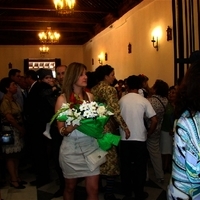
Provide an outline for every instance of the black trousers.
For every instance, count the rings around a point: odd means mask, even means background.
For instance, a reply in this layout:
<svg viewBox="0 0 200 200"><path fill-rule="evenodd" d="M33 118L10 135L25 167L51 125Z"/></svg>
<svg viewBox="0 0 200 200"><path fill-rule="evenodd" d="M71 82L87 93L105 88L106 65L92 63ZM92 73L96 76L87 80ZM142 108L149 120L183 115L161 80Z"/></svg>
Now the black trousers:
<svg viewBox="0 0 200 200"><path fill-rule="evenodd" d="M122 185L124 192L125 196L131 197L132 195L132 191L133 191L137 200L142 200L143 198L143 191L146 177L146 173L147 157L146 142L134 141L121 141L120 146L120 152L121 172L121 177Z"/></svg>
<svg viewBox="0 0 200 200"><path fill-rule="evenodd" d="M34 127L31 123L31 126L28 126L28 131L30 142L31 152L33 160L33 165L35 169L36 173L36 179L41 182L46 181L50 179L50 173L49 166L47 149L46 142L47 138L43 135L43 133L45 129L45 125L34 124L36 125Z"/></svg>
<svg viewBox="0 0 200 200"><path fill-rule="evenodd" d="M60 183L60 189L63 190L64 190L65 182L63 175L62 170L59 164L59 154L60 148L63 138L63 136L61 136L56 125L54 124L52 124L51 127L50 132L52 139L52 144L53 158L55 166L56 171L58 175Z"/></svg>

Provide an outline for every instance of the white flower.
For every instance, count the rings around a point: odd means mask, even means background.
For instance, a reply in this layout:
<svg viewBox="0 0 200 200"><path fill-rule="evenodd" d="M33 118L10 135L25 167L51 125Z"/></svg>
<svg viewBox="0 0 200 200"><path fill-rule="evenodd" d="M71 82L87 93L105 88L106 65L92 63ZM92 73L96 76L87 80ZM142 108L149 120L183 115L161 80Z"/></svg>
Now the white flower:
<svg viewBox="0 0 200 200"><path fill-rule="evenodd" d="M83 114L83 117L90 118L91 115L89 111L86 110Z"/></svg>
<svg viewBox="0 0 200 200"><path fill-rule="evenodd" d="M73 116L73 112L72 109L68 109L66 112L66 115L69 116Z"/></svg>
<svg viewBox="0 0 200 200"><path fill-rule="evenodd" d="M80 108L79 106L80 111L84 111L88 109L87 108L88 106L86 101L82 101L84 102L80 105Z"/></svg>
<svg viewBox="0 0 200 200"><path fill-rule="evenodd" d="M70 104L68 103L63 103L61 107L62 108L69 109L70 108Z"/></svg>
<svg viewBox="0 0 200 200"><path fill-rule="evenodd" d="M74 126L75 125L80 125L80 119L76 119L72 121L72 125Z"/></svg>
<svg viewBox="0 0 200 200"><path fill-rule="evenodd" d="M99 116L103 116L106 112L106 108L103 106L99 106L97 110L97 112Z"/></svg>
<svg viewBox="0 0 200 200"><path fill-rule="evenodd" d="M67 125L71 125L71 124L74 119L73 117L69 117L69 115L66 121Z"/></svg>
<svg viewBox="0 0 200 200"><path fill-rule="evenodd" d="M106 106L103 104L98 105L98 103L94 101L92 102L83 101L83 103L78 107L80 108L70 108L70 104L68 103L63 103L61 109L60 108L61 113L58 115L58 119L60 117L66 116L66 125L80 125L80 120L84 119L100 117L104 117L109 115L113 115L113 113L111 111L107 110Z"/></svg>
<svg viewBox="0 0 200 200"><path fill-rule="evenodd" d="M79 118L81 116L81 112L79 112L76 110L75 109L74 116L75 118Z"/></svg>
<svg viewBox="0 0 200 200"><path fill-rule="evenodd" d="M108 111L107 110L106 115L110 115L108 116L113 115L115 114L110 111Z"/></svg>

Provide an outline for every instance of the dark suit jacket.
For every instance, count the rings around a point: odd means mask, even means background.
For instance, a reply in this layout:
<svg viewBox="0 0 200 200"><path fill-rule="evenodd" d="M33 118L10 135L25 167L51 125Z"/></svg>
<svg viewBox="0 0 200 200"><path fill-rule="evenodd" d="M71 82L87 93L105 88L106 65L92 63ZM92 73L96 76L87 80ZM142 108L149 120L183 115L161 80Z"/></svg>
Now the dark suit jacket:
<svg viewBox="0 0 200 200"><path fill-rule="evenodd" d="M29 125L32 124L37 124L40 120L39 121L40 116L41 100L41 93L42 89L39 82L36 82L32 87L29 92L27 98L25 105L25 113L27 121Z"/></svg>
<svg viewBox="0 0 200 200"><path fill-rule="evenodd" d="M30 90L28 94L27 100L26 103L26 113L28 124L30 124L45 127L46 125L46 123L50 122L51 119L54 114L54 109L57 97L57 92L53 91L52 92L52 87L48 84L44 82L36 82Z"/></svg>

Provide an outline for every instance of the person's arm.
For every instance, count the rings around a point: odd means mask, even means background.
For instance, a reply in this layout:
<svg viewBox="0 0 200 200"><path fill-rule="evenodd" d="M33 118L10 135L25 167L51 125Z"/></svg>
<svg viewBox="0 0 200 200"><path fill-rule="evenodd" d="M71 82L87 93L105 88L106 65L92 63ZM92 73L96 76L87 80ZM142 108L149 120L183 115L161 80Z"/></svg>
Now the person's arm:
<svg viewBox="0 0 200 200"><path fill-rule="evenodd" d="M25 130L23 126L19 125L19 124L12 114L11 102L7 101L9 100L4 100L1 105L1 111L3 114L6 120L11 126L15 128L19 131L21 136L23 136L25 134Z"/></svg>
<svg viewBox="0 0 200 200"><path fill-rule="evenodd" d="M152 117L151 116L150 121L151 121L150 126L148 129L148 133L147 131L148 135L146 136L150 137L151 135L151 133L152 135L155 130L157 126L157 122L158 122L156 115Z"/></svg>
<svg viewBox="0 0 200 200"><path fill-rule="evenodd" d="M57 121L57 126L59 131L62 136L66 136L70 134L73 130L75 130L77 126L69 125L67 127L65 126L65 122L63 122ZM57 112L61 107L63 103L66 103L65 99L63 95L60 95L57 99L57 101L55 107L55 112Z"/></svg>
<svg viewBox="0 0 200 200"><path fill-rule="evenodd" d="M127 125L122 117L120 113L120 107L118 101L117 93L115 89L115 88L110 86L106 91L106 93L104 95L105 101L106 99L107 104L111 110L114 114L114 117L116 121L121 127L124 131L126 136L125 137L127 140L130 136L130 132Z"/></svg>

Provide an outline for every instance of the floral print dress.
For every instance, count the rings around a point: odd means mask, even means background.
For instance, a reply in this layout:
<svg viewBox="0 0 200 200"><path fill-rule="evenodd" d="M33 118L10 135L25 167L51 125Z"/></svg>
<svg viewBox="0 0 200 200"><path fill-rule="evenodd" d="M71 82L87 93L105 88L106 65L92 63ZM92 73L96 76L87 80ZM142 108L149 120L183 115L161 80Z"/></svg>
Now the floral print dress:
<svg viewBox="0 0 200 200"><path fill-rule="evenodd" d="M8 124L11 124L6 120L5 115L9 113L12 114L12 115L19 124L23 124L22 115L21 109L19 105L15 100L10 100L5 94L2 100L0 108L1 116L1 123L3 124L2 127L3 129L8 130L13 129L14 131L14 144L12 145L3 145L2 147L2 151L7 154L20 152L22 149L24 145L23 143L23 139L21 137L20 139L20 134L18 130L16 128L12 127ZM6 123L6 127L5 125Z"/></svg>
<svg viewBox="0 0 200 200"><path fill-rule="evenodd" d="M107 104L114 114L113 118L111 117L107 123L104 128L104 133L108 132L115 133L116 130L120 125L122 129L126 129L127 127L126 123L125 122L120 114L120 108L118 102L118 98L116 89L105 82L103 80L91 89L91 93L94 95L94 99L95 101ZM100 166L100 171L102 175L109 175L107 176L119 175L120 172L119 167L117 151L115 146L113 146L108 152L106 156L107 162Z"/></svg>

